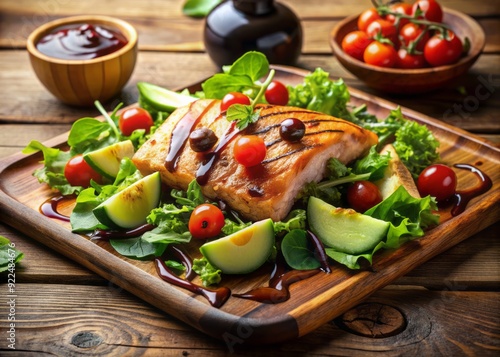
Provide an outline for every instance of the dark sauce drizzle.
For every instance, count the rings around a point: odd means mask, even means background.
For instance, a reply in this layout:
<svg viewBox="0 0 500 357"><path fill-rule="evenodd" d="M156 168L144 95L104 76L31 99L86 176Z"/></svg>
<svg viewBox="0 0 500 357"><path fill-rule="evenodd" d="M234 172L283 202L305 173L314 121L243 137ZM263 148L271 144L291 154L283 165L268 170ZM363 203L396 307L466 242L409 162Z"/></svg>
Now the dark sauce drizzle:
<svg viewBox="0 0 500 357"><path fill-rule="evenodd" d="M195 102L191 103L187 112L183 117L176 125L172 132L169 149L165 163L167 170L171 172L175 171L177 166L178 160L181 153L188 140L190 134L194 128L204 115L217 101L214 100L204 109L200 115L194 117L191 109Z"/></svg>
<svg viewBox="0 0 500 357"><path fill-rule="evenodd" d="M472 199L488 191L492 186L492 180L484 173L479 169L472 165L466 164L455 164L454 167L471 171L473 173L474 173L479 180L479 184L474 187L465 190L457 191L452 198L452 202L453 206L451 210L451 215L456 216L464 212L467 205Z"/></svg>
<svg viewBox="0 0 500 357"><path fill-rule="evenodd" d="M205 297L212 306L218 308L222 306L228 299L230 297L231 293L230 289L226 287L222 287L215 289L209 289L195 284L188 280L183 279L178 276L168 267L167 267L162 258L154 258L155 266L158 274L163 280L172 284L188 290L194 293Z"/></svg>
<svg viewBox="0 0 500 357"><path fill-rule="evenodd" d="M289 286L294 283L308 278L317 274L321 271L317 269L311 270L294 270L286 271L286 263L282 255L278 255L267 287L258 287L247 292L239 294L232 294L236 297L257 301L262 303L273 304L281 303L288 300L290 296Z"/></svg>
<svg viewBox="0 0 500 357"><path fill-rule="evenodd" d="M140 236L146 232L151 230L156 226L149 224L145 224L130 230L110 230L96 229L90 236L91 239L96 240L102 240L107 241L111 239L123 239L132 238Z"/></svg>
<svg viewBox="0 0 500 357"><path fill-rule="evenodd" d="M214 150L206 154L204 160L198 169L196 173L196 179L198 183L203 186L208 182L209 176L212 170L215 163L219 158L222 152L225 148L231 141L240 131L236 126L236 122L233 121L228 128Z"/></svg>
<svg viewBox="0 0 500 357"><path fill-rule="evenodd" d="M72 199L75 197L73 196L58 196L47 199L40 207L39 210L43 215L47 217L62 220L60 221L70 222L70 217L62 214L58 212L58 204L62 201Z"/></svg>

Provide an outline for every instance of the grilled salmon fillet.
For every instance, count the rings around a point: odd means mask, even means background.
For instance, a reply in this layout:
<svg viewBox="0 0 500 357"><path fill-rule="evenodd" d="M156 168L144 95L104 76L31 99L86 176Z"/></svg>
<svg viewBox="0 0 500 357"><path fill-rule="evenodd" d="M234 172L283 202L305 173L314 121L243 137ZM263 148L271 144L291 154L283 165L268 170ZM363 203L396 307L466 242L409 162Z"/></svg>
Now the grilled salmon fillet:
<svg viewBox="0 0 500 357"><path fill-rule="evenodd" d="M271 217L275 222L284 219L291 209L298 194L305 184L313 181L318 182L324 177L326 164L328 158L335 158L346 164L364 155L379 140L375 134L347 121L306 109L284 106L260 105L255 109L260 110L260 119L240 132L233 123L226 120L225 112L220 112L220 100L200 99L173 112L165 122L133 156L133 162L144 175L159 171L164 183L171 187L186 190L192 180L197 179L205 196L213 200L218 199L222 200L244 217L255 221ZM240 166L233 156L233 145L240 135L257 135L263 138L267 148L266 157L261 164L251 167ZM188 138L193 129L203 127L209 128L216 134L218 141L210 151L198 153L191 149ZM305 136L299 142L291 142L283 140L280 135L280 123L289 118L300 119L306 126Z"/></svg>

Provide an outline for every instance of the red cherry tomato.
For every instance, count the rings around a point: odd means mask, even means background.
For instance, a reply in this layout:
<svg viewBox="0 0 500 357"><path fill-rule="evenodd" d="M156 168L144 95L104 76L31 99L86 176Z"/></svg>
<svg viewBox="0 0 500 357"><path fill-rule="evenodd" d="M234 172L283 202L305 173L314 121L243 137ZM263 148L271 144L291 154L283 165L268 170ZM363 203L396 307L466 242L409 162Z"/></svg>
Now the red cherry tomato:
<svg viewBox="0 0 500 357"><path fill-rule="evenodd" d="M98 173L84 160L82 155L76 155L69 160L66 164L64 170L64 174L66 179L71 186L80 186L85 188L90 186L90 181L93 180L98 183L102 183L102 176Z"/></svg>
<svg viewBox="0 0 500 357"><path fill-rule="evenodd" d="M360 14L357 21L358 29L365 32L369 24L375 20L383 18L378 14L376 8L371 8L367 10L366 10Z"/></svg>
<svg viewBox="0 0 500 357"><path fill-rule="evenodd" d="M236 141L234 145L233 152L235 159L241 164L247 167L255 166L261 163L265 158L267 149L264 140L260 137L256 135L248 135L246 136L242 136Z"/></svg>
<svg viewBox="0 0 500 357"><path fill-rule="evenodd" d="M130 136L134 130L143 129L147 133L149 133L151 127L154 123L152 118L148 111L142 108L138 107L124 110L120 115L119 120L119 128L123 135Z"/></svg>
<svg viewBox="0 0 500 357"><path fill-rule="evenodd" d="M369 24L366 30L367 35L372 38L375 38L379 34L385 38L390 39L393 44L397 45L397 30L393 23L383 19L378 19Z"/></svg>
<svg viewBox="0 0 500 357"><path fill-rule="evenodd" d="M423 12L424 18L430 21L435 22L442 22L443 16L443 11L441 5L437 1L433 0L418 0L413 4L412 11L414 15L418 7Z"/></svg>
<svg viewBox="0 0 500 357"><path fill-rule="evenodd" d="M418 53L410 54L405 48L400 48L397 53L398 57L396 65L399 68L410 69L425 68L426 64L423 54Z"/></svg>
<svg viewBox="0 0 500 357"><path fill-rule="evenodd" d="M221 102L221 111L226 111L231 105L236 104L249 105L251 102L249 97L242 93L236 92L230 92L224 96Z"/></svg>
<svg viewBox="0 0 500 357"><path fill-rule="evenodd" d="M422 51L425 45L429 38L429 32L427 31L423 34L421 38L419 38L424 30L421 26L413 23L408 23L402 27L399 33L399 37L401 41L402 45L408 47L413 42L418 39L418 43L415 47L417 50Z"/></svg>
<svg viewBox="0 0 500 357"><path fill-rule="evenodd" d="M406 15L411 16L412 14L412 5L408 3L402 2L398 3L397 3L390 5L389 9L390 7L391 12L398 14ZM399 18L399 21L397 16L391 14L387 14L389 15L386 15L386 20L387 20L395 25L396 25L397 22L398 28L402 28L405 24L409 23L409 20L404 18Z"/></svg>
<svg viewBox="0 0 500 357"><path fill-rule="evenodd" d="M289 96L288 90L284 84L278 81L272 81L266 89L265 94L265 99L269 104L280 105L284 106L288 104Z"/></svg>
<svg viewBox="0 0 500 357"><path fill-rule="evenodd" d="M397 58L397 53L393 46L376 41L370 43L365 50L363 57L365 63L377 66L386 67L392 67L396 64Z"/></svg>
<svg viewBox="0 0 500 357"><path fill-rule="evenodd" d="M363 54L366 48L373 40L368 36L366 32L357 30L359 31L353 31L347 34L343 39L341 45L344 52L353 57L363 62Z"/></svg>
<svg viewBox="0 0 500 357"><path fill-rule="evenodd" d="M429 39L425 45L424 50L424 57L428 64L434 67L452 64L458 61L462 54L463 49L463 45L461 41L452 31L448 31L448 39L446 39L440 34L436 34Z"/></svg>
<svg viewBox="0 0 500 357"><path fill-rule="evenodd" d="M424 169L420 174L417 181L417 187L421 196L424 197L429 195L435 197L438 202L442 202L452 197L456 193L457 179L455 172L448 166L441 164L434 164Z"/></svg>
<svg viewBox="0 0 500 357"><path fill-rule="evenodd" d="M362 213L366 211L382 201L382 197L380 191L376 185L369 181L357 181L348 187L347 192L347 200L350 207L357 211Z"/></svg>
<svg viewBox="0 0 500 357"><path fill-rule="evenodd" d="M215 237L220 234L225 222L223 213L218 207L212 204L201 204L195 208L191 214L188 224L189 231L194 238L199 239L206 239Z"/></svg>

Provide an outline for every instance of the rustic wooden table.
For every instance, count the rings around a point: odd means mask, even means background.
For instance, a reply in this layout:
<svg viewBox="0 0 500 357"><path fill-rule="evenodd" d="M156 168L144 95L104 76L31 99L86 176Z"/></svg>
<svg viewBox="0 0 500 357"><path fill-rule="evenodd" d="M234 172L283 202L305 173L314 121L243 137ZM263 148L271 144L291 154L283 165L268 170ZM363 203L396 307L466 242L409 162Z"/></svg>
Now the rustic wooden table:
<svg viewBox="0 0 500 357"><path fill-rule="evenodd" d="M224 355L235 351L245 355L336 355L475 356L498 355L500 348L500 244L498 240L498 222L435 258L368 298L369 307L383 311L395 307L407 320L406 328L398 334L383 338L363 337L346 331L333 321L299 339L278 345L255 347L243 350L211 338L155 308L77 264L54 252L1 222L0 235L8 237L26 256L16 270L16 297L14 307L9 305L6 275L1 275L0 300L0 355L135 355ZM120 100L129 105L137 100L136 82L147 81L171 88L181 88L216 73L217 69L204 51L202 36L203 20L182 16L182 0L115 1L37 0L3 0L0 5L0 158L18 152L32 139L45 140L67 131L73 121L81 117L99 115L95 108L77 109L59 103L38 82L31 69L25 47L25 39L36 26L60 17L79 14L100 14L116 16L129 21L138 29L140 39L138 62L133 76L119 98L105 105L111 110ZM429 94L401 97L374 92L341 67L330 51L328 39L331 28L345 16L359 13L370 5L369 1L282 0L300 15L305 33L303 52L297 66L311 71L320 66L334 77L342 77L351 86L379 96L469 131L500 145L500 8L495 0L441 0L441 4L472 15L485 30L487 42L484 52L472 69L453 86ZM10 317L15 312L15 350L9 348ZM375 319L372 323L372 331L385 328Z"/></svg>

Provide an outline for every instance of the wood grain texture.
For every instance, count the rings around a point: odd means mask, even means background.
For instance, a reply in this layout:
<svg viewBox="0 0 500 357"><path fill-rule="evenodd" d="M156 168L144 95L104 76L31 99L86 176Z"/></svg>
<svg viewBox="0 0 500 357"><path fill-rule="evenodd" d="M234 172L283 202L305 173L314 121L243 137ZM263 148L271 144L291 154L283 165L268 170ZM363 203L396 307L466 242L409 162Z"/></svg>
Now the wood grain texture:
<svg viewBox="0 0 500 357"><path fill-rule="evenodd" d="M70 233L65 223L44 218L37 211L42 202L54 194L47 188L38 184L31 174L40 158L36 155L28 157L12 157L2 162L0 175L3 181L0 185L3 205L1 212L14 227L40 241L156 306L212 336L220 338L237 332L241 327L253 326L253 332L244 342L261 344L286 340L307 334L366 298L371 294L433 257L490 225L498 221L498 206L500 194L500 174L495 168L500 162L500 152L481 138L472 136L461 130L407 109L402 109L406 116L429 126L441 143L441 156L443 161L450 163L462 162L476 164L481 161L481 168L492 178L494 185L489 194L475 200L468 207L466 213L449 220L445 220L423 238L404 245L395 252L385 252L378 255L373 265L373 271L355 272L336 266L331 274L320 274L293 285L290 300L281 304L269 305L232 298L219 310L209 307L204 301L158 280L151 264L119 257L107 243L95 244L84 238ZM385 117L395 104L359 91L351 90L353 104L369 103L369 111L380 117ZM243 279L238 277L225 279L223 283L235 292L242 292L264 283L269 272L262 270ZM305 71L285 67L277 70L277 78L286 83L294 84L301 81ZM474 175L458 173L459 181L467 188L475 185ZM176 310L164 300L188 303L186 310ZM65 141L64 134L50 141L51 146ZM278 337L269 334L272 330L280 332ZM190 245L192 254L198 250L195 246ZM16 217L24 217L22 224ZM316 286L313 291L307 286Z"/></svg>
<svg viewBox="0 0 500 357"><path fill-rule="evenodd" d="M449 356L470 355L493 356L498 352L498 341L500 313L500 294L496 292L434 292L418 289L383 289L366 300L365 304L376 304L396 308L406 320L406 328L394 336L375 338L356 335L343 330L337 321L330 321L312 333L284 344L255 347L242 347L237 336L225 341L217 341L206 336L116 287L110 286L73 286L54 284L19 284L17 288L18 321L16 325L17 349L53 355L81 355L104 356L114 355L169 356L187 355L192 356L218 356L222 355L259 356L319 355L324 356L396 356L407 355L418 356L445 355ZM366 321L368 330L376 328L377 322ZM7 305L1 304L0 312L3 317L7 312ZM468 312L465 321L462 313L465 308ZM7 299L2 290L0 297L3 301ZM467 336L459 341L456 336ZM43 311L52 311L48 315ZM481 304L473 303L480 300Z"/></svg>

